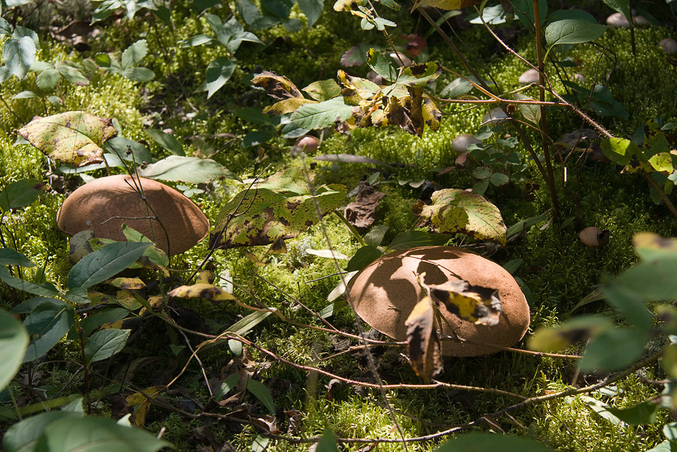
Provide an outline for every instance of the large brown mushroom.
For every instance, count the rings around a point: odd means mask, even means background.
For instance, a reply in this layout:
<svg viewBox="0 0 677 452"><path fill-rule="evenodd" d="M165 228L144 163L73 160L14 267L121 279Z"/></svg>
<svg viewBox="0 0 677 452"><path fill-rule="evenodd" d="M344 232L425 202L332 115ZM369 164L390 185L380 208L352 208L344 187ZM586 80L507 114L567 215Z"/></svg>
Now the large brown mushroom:
<svg viewBox="0 0 677 452"><path fill-rule="evenodd" d="M476 324L462 319L447 310L443 303L438 303L440 312L450 325L443 325L442 334L450 336L457 335L463 342L447 340L442 342L442 354L450 356L476 356L490 354L501 350L490 345L509 347L515 345L527 331L530 320L530 310L522 291L512 276L499 265L474 253L453 247L436 246L414 248L386 255L373 262L352 279L349 285L349 300L361 318L372 327L398 341L405 341L407 337L405 322L415 305L425 294L416 279L416 274L425 273L424 282L428 284L442 284L450 280L465 280L472 285L483 286L497 290L502 306L498 324L491 326Z"/></svg>
<svg viewBox="0 0 677 452"><path fill-rule="evenodd" d="M122 241L126 240L122 230L122 224L126 224L157 243L158 247L171 255L179 254L192 247L207 235L209 228L209 220L191 200L172 188L154 180L123 175L116 175L97 179L82 186L73 192L62 205L57 214L58 228L67 234L72 235L84 230L93 230L96 237ZM148 210L141 194L142 193L152 210Z"/></svg>

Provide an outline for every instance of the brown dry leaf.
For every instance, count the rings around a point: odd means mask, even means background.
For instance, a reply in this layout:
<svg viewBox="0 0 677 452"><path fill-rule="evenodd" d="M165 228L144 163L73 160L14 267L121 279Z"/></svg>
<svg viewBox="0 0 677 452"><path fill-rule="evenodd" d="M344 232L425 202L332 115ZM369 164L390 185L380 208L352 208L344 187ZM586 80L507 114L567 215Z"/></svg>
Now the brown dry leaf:
<svg viewBox="0 0 677 452"><path fill-rule="evenodd" d="M416 304L406 321L408 350L412 366L417 375L421 377L427 384L434 375L439 374L443 369L443 364L440 353L440 342L434 326L434 313L433 302L430 296L426 296Z"/></svg>
<svg viewBox="0 0 677 452"><path fill-rule="evenodd" d="M263 88L269 96L279 100L283 100L291 98L303 98L303 95L291 80L284 76L280 76L270 71L265 71L253 77L252 82L255 85Z"/></svg>
<svg viewBox="0 0 677 452"><path fill-rule="evenodd" d="M386 194L378 191L366 182L362 181L359 186L358 192L356 196L356 201L351 203L346 206L344 214L347 220L356 227L361 228L368 228L375 222L376 210L381 200Z"/></svg>
<svg viewBox="0 0 677 452"><path fill-rule="evenodd" d="M448 310L463 319L477 324L491 326L496 325L499 321L500 315L502 311L501 302L497 294L497 290L481 286L475 286L462 279L458 281L449 281L443 284L437 285L428 285L422 282L421 284L431 295L435 300L444 304Z"/></svg>

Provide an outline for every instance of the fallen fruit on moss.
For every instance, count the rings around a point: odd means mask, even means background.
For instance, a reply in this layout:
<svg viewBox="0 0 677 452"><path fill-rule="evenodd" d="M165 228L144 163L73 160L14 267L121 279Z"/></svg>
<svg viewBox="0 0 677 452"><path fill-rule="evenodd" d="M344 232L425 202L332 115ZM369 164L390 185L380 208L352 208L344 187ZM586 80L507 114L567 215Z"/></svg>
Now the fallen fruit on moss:
<svg viewBox="0 0 677 452"><path fill-rule="evenodd" d="M508 347L515 345L523 336L528 328L530 320L530 309L518 284L508 272L497 264L474 253L453 247L435 246L431 247L419 247L386 255L373 262L352 279L349 285L349 300L362 319L377 330L398 341L405 341L407 337L406 321L412 310L425 293L416 280L416 275L425 273L425 284L443 284L447 282L464 280L472 285L495 289L501 302L502 310L497 325L483 325L464 320L446 309L445 304L437 304L443 317L442 334L453 337L457 335L460 340L442 340L442 354L450 356L479 356L497 352L501 349L493 346Z"/></svg>
<svg viewBox="0 0 677 452"><path fill-rule="evenodd" d="M62 205L57 214L58 228L70 236L84 230L93 230L95 237L104 238L120 241L126 240L122 230L122 224L126 224L157 243L158 247L170 255L180 254L193 246L206 236L209 230L209 220L191 200L172 188L155 180L124 175L116 175L97 179L82 186L73 192ZM142 200L142 192L149 206Z"/></svg>

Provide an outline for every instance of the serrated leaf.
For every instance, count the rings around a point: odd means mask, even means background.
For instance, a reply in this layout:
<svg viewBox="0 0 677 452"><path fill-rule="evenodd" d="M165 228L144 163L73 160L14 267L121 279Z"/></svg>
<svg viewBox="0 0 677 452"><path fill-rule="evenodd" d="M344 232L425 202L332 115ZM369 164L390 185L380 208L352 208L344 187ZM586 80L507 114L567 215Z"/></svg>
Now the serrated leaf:
<svg viewBox="0 0 677 452"><path fill-rule="evenodd" d="M138 82L145 82L151 80L155 77L155 73L151 70L147 68L143 67L131 67L133 68L128 68L121 71L120 74L124 77L130 80Z"/></svg>
<svg viewBox="0 0 677 452"><path fill-rule="evenodd" d="M211 245L226 248L255 245L264 245L272 243L280 239L286 239L297 235L318 221L315 205L316 201L323 215L332 211L344 204L345 195L343 191L327 189L318 191L317 196L291 194L287 195L263 188L257 188L239 193L224 206L219 221L211 233Z"/></svg>
<svg viewBox="0 0 677 452"><path fill-rule="evenodd" d="M386 80L391 82L397 80L398 72L390 63L381 52L373 48L370 48L367 54L367 63L371 69Z"/></svg>
<svg viewBox="0 0 677 452"><path fill-rule="evenodd" d="M55 88L61 79L61 75L56 68L52 67L44 70L37 76L36 81L37 86L43 91L50 91Z"/></svg>
<svg viewBox="0 0 677 452"><path fill-rule="evenodd" d="M200 283L192 285L183 285L176 288L169 292L168 295L172 297L183 298L202 298L217 301L234 300L235 298L233 295L214 285L205 283Z"/></svg>
<svg viewBox="0 0 677 452"><path fill-rule="evenodd" d="M106 245L99 250L86 256L76 263L69 273L68 278L68 288L71 289L81 288L85 289L104 281L110 278L131 265L138 259L151 244L147 242L117 242Z"/></svg>
<svg viewBox="0 0 677 452"><path fill-rule="evenodd" d="M4 389L15 376L24 360L24 356L29 342L29 337L27 332L19 320L4 310L0 310L0 390Z"/></svg>
<svg viewBox="0 0 677 452"><path fill-rule="evenodd" d="M3 46L3 56L6 68L7 66L9 74L17 76L19 79L23 79L29 71L35 60L35 56L37 48L33 39L27 36L23 36L18 39L11 38L6 41Z"/></svg>
<svg viewBox="0 0 677 452"><path fill-rule="evenodd" d="M55 64L55 68L59 73L62 76L67 80L72 83L79 86L85 86L89 84L89 80L83 75L78 66L72 63L63 61L60 61Z"/></svg>
<svg viewBox="0 0 677 452"><path fill-rule="evenodd" d="M459 189L442 189L434 192L431 197L433 204L424 206L419 216L422 224L428 224L432 231L443 233L465 233L478 240L490 240L505 245L506 241L506 228L499 210L482 196Z"/></svg>
<svg viewBox="0 0 677 452"><path fill-rule="evenodd" d="M79 166L103 162L103 151L101 147L105 141L117 135L117 131L112 124L112 120L108 118L102 118L82 111L72 111L43 118L38 116L17 132L34 146L51 158L67 163Z"/></svg>
<svg viewBox="0 0 677 452"><path fill-rule="evenodd" d="M88 364L106 359L120 352L124 347L132 330L110 329L105 329L97 332L88 339L84 349L84 354Z"/></svg>
<svg viewBox="0 0 677 452"><path fill-rule="evenodd" d="M126 69L136 65L145 57L148 51L147 41L145 39L141 39L130 46L122 53L121 59L121 63L122 69Z"/></svg>
<svg viewBox="0 0 677 452"><path fill-rule="evenodd" d="M435 375L440 373L443 369L443 363L441 357L441 349L439 340L434 323L434 311L432 299L427 295L415 305L408 317L405 323L407 330L407 341L409 357L413 368L417 375L423 379L426 384Z"/></svg>
<svg viewBox="0 0 677 452"><path fill-rule="evenodd" d="M179 181L198 184L199 183L205 183L225 177L233 178L235 177L230 171L214 160L195 157L189 157L173 155L148 165L138 170L139 175L143 177L168 181Z"/></svg>
<svg viewBox="0 0 677 452"><path fill-rule="evenodd" d="M324 102L303 105L296 110L292 116L291 122L299 127L310 130L332 127L337 120L343 121L347 119L352 115L353 107L349 105L346 105L342 97L338 97Z"/></svg>

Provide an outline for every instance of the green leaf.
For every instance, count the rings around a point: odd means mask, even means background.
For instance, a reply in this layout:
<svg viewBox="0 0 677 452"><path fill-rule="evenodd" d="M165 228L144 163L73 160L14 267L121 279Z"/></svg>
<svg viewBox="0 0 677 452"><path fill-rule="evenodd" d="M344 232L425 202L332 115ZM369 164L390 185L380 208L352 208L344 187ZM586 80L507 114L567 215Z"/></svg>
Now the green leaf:
<svg viewBox="0 0 677 452"><path fill-rule="evenodd" d="M315 452L338 452L337 438L335 434L330 430L326 429L323 434L315 449Z"/></svg>
<svg viewBox="0 0 677 452"><path fill-rule="evenodd" d="M548 217L545 215L537 215L539 216L530 217L515 224L509 228L506 235L509 238L516 234L527 231L533 226L537 224L548 220Z"/></svg>
<svg viewBox="0 0 677 452"><path fill-rule="evenodd" d="M618 138L610 138L602 141L601 144L602 150L605 156L615 163L624 166L628 165L634 156L641 154L641 151L637 145L628 139Z"/></svg>
<svg viewBox="0 0 677 452"><path fill-rule="evenodd" d="M545 35L546 41L550 46L568 44L578 44L592 41L602 36L608 27L597 24L592 24L585 20L577 19L564 19L550 23L545 30Z"/></svg>
<svg viewBox="0 0 677 452"><path fill-rule="evenodd" d="M42 192L43 183L34 179L25 179L8 184L0 193L0 210L5 211L24 207L29 205L36 201Z"/></svg>
<svg viewBox="0 0 677 452"><path fill-rule="evenodd" d="M21 253L13 249L9 248L0 248L0 265L16 265L26 267L32 267L36 265L27 257Z"/></svg>
<svg viewBox="0 0 677 452"><path fill-rule="evenodd" d="M84 351L85 357L88 364L106 359L120 352L125 345L130 334L131 330L105 329L97 332L88 339Z"/></svg>
<svg viewBox="0 0 677 452"><path fill-rule="evenodd" d="M323 215L333 211L344 203L345 195L343 191L330 189L318 190L317 196L303 195L286 195L262 188L240 192L223 207L219 222L214 228L211 236L212 244L224 248L255 245L264 245L295 236L317 222L316 201Z"/></svg>
<svg viewBox="0 0 677 452"><path fill-rule="evenodd" d="M465 233L478 240L490 240L505 245L506 241L506 228L499 210L482 196L459 189L442 189L434 192L431 197L433 204L424 206L419 216L422 224L429 224L433 231L443 233Z"/></svg>
<svg viewBox="0 0 677 452"><path fill-rule="evenodd" d="M648 340L648 335L646 331L635 328L612 328L603 331L592 338L587 346L582 358L579 361L579 365L582 371L586 372L601 371L613 371L623 369L636 361L641 355Z"/></svg>
<svg viewBox="0 0 677 452"><path fill-rule="evenodd" d="M375 260L382 256L383 254L379 249L374 246L364 246L357 250L357 251L347 264L346 271L350 272L351 271L361 270Z"/></svg>
<svg viewBox="0 0 677 452"><path fill-rule="evenodd" d="M51 67L46 69L39 73L36 79L36 84L40 90L45 91L50 91L55 88L61 79L61 74L55 67Z"/></svg>
<svg viewBox="0 0 677 452"><path fill-rule="evenodd" d="M207 68L206 75L206 85L208 93L208 99L228 81L232 75L236 66L232 61L225 57L218 57L213 61L211 62Z"/></svg>
<svg viewBox="0 0 677 452"><path fill-rule="evenodd" d="M16 76L20 79L23 79L29 71L31 66L34 62L37 48L33 39L27 35L17 39L12 38L5 41L3 48L3 56L5 64L8 69L10 74Z"/></svg>
<svg viewBox="0 0 677 452"><path fill-rule="evenodd" d="M609 407L609 411L626 423L633 425L652 424L656 422L658 408L660 407L660 404L653 401L647 401L633 407L625 409L620 409L612 407Z"/></svg>
<svg viewBox="0 0 677 452"><path fill-rule="evenodd" d="M149 164L154 162L154 158L148 149L140 143L124 137L117 136L107 140L104 144L104 149L122 159L135 162L138 165L145 163Z"/></svg>
<svg viewBox="0 0 677 452"><path fill-rule="evenodd" d="M67 284L69 289L81 288L85 289L104 281L110 278L131 265L138 259L151 244L147 242L117 242L106 245L99 250L86 256L77 263L70 271Z"/></svg>
<svg viewBox="0 0 677 452"><path fill-rule="evenodd" d="M172 155L138 170L139 175L143 177L168 181L179 181L191 183L205 183L225 177L234 178L233 174L219 163L210 159Z"/></svg>
<svg viewBox="0 0 677 452"><path fill-rule="evenodd" d="M121 71L121 75L126 78L132 81L141 82L145 82L151 80L155 77L155 73L151 70L147 68L143 67L131 67L133 68L128 68Z"/></svg>
<svg viewBox="0 0 677 452"><path fill-rule="evenodd" d="M529 338L528 346L531 350L546 352L557 352L571 345L576 342L585 340L595 335L613 328L613 324L609 318L597 316L584 316L569 320L559 326L539 329Z"/></svg>
<svg viewBox="0 0 677 452"><path fill-rule="evenodd" d="M504 452L538 452L551 451L553 450L541 443L529 439L508 435L485 433L469 433L448 441L440 447L434 450L437 452L477 452L494 450Z"/></svg>
<svg viewBox="0 0 677 452"><path fill-rule="evenodd" d="M664 258L677 258L677 238L664 238L657 234L648 232L641 232L633 235L633 244L636 254L644 261L649 261L658 260Z"/></svg>
<svg viewBox="0 0 677 452"><path fill-rule="evenodd" d="M4 389L15 376L24 360L24 356L29 342L29 337L27 332L19 320L4 310L0 310L0 390Z"/></svg>
<svg viewBox="0 0 677 452"><path fill-rule="evenodd" d="M618 12L619 12L625 16L629 23L633 24L632 14L630 6L630 0L603 0L606 5Z"/></svg>
<svg viewBox="0 0 677 452"><path fill-rule="evenodd" d="M386 80L391 82L396 80L399 72L390 63L381 52L371 48L367 54L367 63L371 69Z"/></svg>
<svg viewBox="0 0 677 452"><path fill-rule="evenodd" d="M157 143L165 149L175 155L185 156L182 144L174 136L157 129L146 129L146 133Z"/></svg>
<svg viewBox="0 0 677 452"><path fill-rule="evenodd" d="M539 124L541 117L541 110L539 105L534 104L530 104L520 103L518 107L520 111L526 120L534 124ZM527 96L518 93L514 95L515 99L520 100L535 100Z"/></svg>
<svg viewBox="0 0 677 452"><path fill-rule="evenodd" d="M0 265L0 279L8 285L19 290L40 296L49 297L57 296L59 292L54 286L48 283L38 284L15 277L10 274L6 267Z"/></svg>
<svg viewBox="0 0 677 452"><path fill-rule="evenodd" d="M46 425L43 435L39 442L40 446L45 446L40 450L69 451L85 451L104 450L120 452L154 452L166 447L172 447L170 443L158 439L153 435L141 429L119 425L112 419L96 417L75 417L68 416L54 421Z"/></svg>
<svg viewBox="0 0 677 452"><path fill-rule="evenodd" d="M62 61L60 61L55 64L55 68L59 73L62 76L67 80L72 83L79 86L85 86L89 84L89 80L82 74L79 67L73 63Z"/></svg>
<svg viewBox="0 0 677 452"><path fill-rule="evenodd" d="M653 316L641 296L634 292L626 290L621 286L616 283L612 282L602 287L602 291L607 302L625 317L630 323L643 330L648 330L653 323Z"/></svg>
<svg viewBox="0 0 677 452"><path fill-rule="evenodd" d="M292 114L291 122L299 127L310 130L332 127L337 119L343 121L347 119L352 115L353 107L349 105L346 105L342 97L339 97L322 102L307 104L301 106Z"/></svg>
<svg viewBox="0 0 677 452"><path fill-rule="evenodd" d="M24 358L24 362L29 362L37 359L41 357L57 344L69 330L74 322L74 309L61 301L54 300L44 302L39 305L28 315L24 321L24 325L29 335L33 338L27 348Z"/></svg>
<svg viewBox="0 0 677 452"><path fill-rule="evenodd" d="M273 313L272 311L258 311L252 313L241 319L237 322L228 327L225 331L232 332L244 336L256 326Z"/></svg>
<svg viewBox="0 0 677 452"><path fill-rule="evenodd" d="M103 118L80 111L72 111L46 117L36 117L29 123L18 131L22 137L51 158L79 166L84 166L88 164L103 162L103 151L101 147L105 141L115 136L117 132L109 118Z"/></svg>
<svg viewBox="0 0 677 452"><path fill-rule="evenodd" d="M450 234L440 234L423 231L407 231L396 236L392 241L387 248L387 252L397 251L420 246L441 246L446 244L453 236Z"/></svg>
<svg viewBox="0 0 677 452"><path fill-rule="evenodd" d="M674 277L677 272L677 256L671 256L650 261L641 262L633 266L617 277L615 281L623 288L640 295L645 299L653 299L669 301L674 300L677 289L677 278Z"/></svg>
<svg viewBox="0 0 677 452"><path fill-rule="evenodd" d="M51 411L27 418L11 426L4 435L2 444L6 452L31 452L35 450L36 443L47 425L59 419L66 417L76 417L76 414L60 411Z"/></svg>
<svg viewBox="0 0 677 452"><path fill-rule="evenodd" d="M267 387L262 383L256 380L251 379L247 381L247 390L257 397L268 410L273 416L275 413L275 406L272 395Z"/></svg>
<svg viewBox="0 0 677 452"><path fill-rule="evenodd" d="M146 55L148 51L147 41L145 39L141 39L130 46L122 53L121 60L121 65L123 69L127 69L137 65Z"/></svg>
<svg viewBox="0 0 677 452"><path fill-rule="evenodd" d="M370 231L366 234L365 234L363 238L366 244L372 246L377 247L381 244L385 235L389 228L387 225L377 225L372 227Z"/></svg>
<svg viewBox="0 0 677 452"><path fill-rule="evenodd" d="M308 21L308 27L311 27L317 20L321 14L323 9L324 4L324 0L298 0L298 5L301 10L306 17Z"/></svg>
<svg viewBox="0 0 677 452"><path fill-rule="evenodd" d="M341 87L332 79L325 80L321 80L313 82L304 88L303 91L316 101L320 102L328 100L340 95L341 91Z"/></svg>
<svg viewBox="0 0 677 452"><path fill-rule="evenodd" d="M397 79L398 84L402 84L413 87L425 87L429 82L437 79L442 71L442 67L440 63L436 62L430 62L422 64L413 64L409 67L404 68L401 75Z"/></svg>

